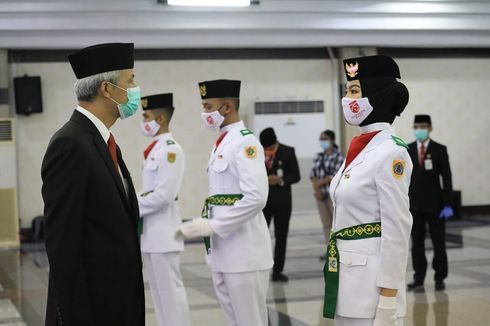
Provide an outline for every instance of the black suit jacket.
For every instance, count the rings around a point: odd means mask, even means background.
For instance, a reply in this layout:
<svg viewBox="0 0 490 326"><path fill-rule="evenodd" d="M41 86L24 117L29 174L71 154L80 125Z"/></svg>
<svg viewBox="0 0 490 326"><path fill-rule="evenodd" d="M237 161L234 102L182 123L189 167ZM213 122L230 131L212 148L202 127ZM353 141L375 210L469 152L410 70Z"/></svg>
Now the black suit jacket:
<svg viewBox="0 0 490 326"><path fill-rule="evenodd" d="M130 175L118 147L117 152L120 169L127 186L127 195L120 175L113 163L107 145L93 123L80 112L75 111L70 120L52 137L42 164L42 193L45 205L46 231L46 246L50 267L46 326L62 325L73 326L143 326L145 322L144 289L141 259L137 230L139 215L137 199Z"/></svg>
<svg viewBox="0 0 490 326"><path fill-rule="evenodd" d="M413 164L413 169L411 182L409 191L410 203L412 213L431 213L438 212L446 205L452 205L452 178L448 155L446 147L432 140L430 140L426 153L426 159L432 159L433 170L425 170L425 163L421 168L419 164L417 142L409 143L409 151ZM441 176L442 178L442 188L441 185Z"/></svg>
<svg viewBox="0 0 490 326"><path fill-rule="evenodd" d="M267 171L269 175L277 175L277 171L280 165L283 170L283 176L284 186L269 186L269 192L268 203L272 201L278 202L282 202L285 204L290 204L292 200L291 195L291 185L300 181L300 172L294 148L285 145L279 144L272 167Z"/></svg>

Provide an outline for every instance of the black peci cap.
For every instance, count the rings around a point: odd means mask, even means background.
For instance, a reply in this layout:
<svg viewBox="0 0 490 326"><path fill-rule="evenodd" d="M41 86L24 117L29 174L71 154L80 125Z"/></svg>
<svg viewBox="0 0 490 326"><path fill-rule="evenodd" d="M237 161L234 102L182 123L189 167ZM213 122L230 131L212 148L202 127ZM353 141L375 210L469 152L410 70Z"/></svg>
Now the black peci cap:
<svg viewBox="0 0 490 326"><path fill-rule="evenodd" d="M414 119L414 124L417 123L429 123L427 124L432 125L431 118L429 115L416 115Z"/></svg>
<svg viewBox="0 0 490 326"><path fill-rule="evenodd" d="M158 94L146 96L141 98L141 101L142 107L144 111L149 110L165 108L173 108L173 94L171 93L165 93L161 94Z"/></svg>
<svg viewBox="0 0 490 326"><path fill-rule="evenodd" d="M132 69L134 66L134 43L105 43L91 46L75 52L68 55L68 59L76 76L77 79L81 79L87 77L106 72L128 69Z"/></svg>
<svg viewBox="0 0 490 326"><path fill-rule="evenodd" d="M273 128L270 127L265 129L260 133L260 141L263 147L269 147L277 143L277 137Z"/></svg>
<svg viewBox="0 0 490 326"><path fill-rule="evenodd" d="M346 77L348 81L361 79L382 78L401 78L399 68L395 61L391 57L378 55L373 56L351 58L344 60L344 65Z"/></svg>
<svg viewBox="0 0 490 326"><path fill-rule="evenodd" d="M199 83L199 87L200 93L202 99L219 98L239 98L240 92L241 81L237 80L233 80L219 79L221 80L204 81Z"/></svg>

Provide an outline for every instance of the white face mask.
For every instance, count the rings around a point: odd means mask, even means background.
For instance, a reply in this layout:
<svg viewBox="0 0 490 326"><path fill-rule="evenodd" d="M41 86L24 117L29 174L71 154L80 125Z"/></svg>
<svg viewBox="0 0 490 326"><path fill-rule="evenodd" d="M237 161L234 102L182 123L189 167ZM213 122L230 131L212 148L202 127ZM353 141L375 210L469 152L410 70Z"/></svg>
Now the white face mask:
<svg viewBox="0 0 490 326"><path fill-rule="evenodd" d="M347 123L353 126L358 126L370 115L373 110L373 108L369 101L367 97L359 98L361 99L356 99L344 97L342 100L342 104L343 112L345 119Z"/></svg>
<svg viewBox="0 0 490 326"><path fill-rule="evenodd" d="M152 121L141 121L140 124L141 131L143 134L144 135L148 137L152 137L156 135L160 128L160 125L154 120L150 120Z"/></svg>
<svg viewBox="0 0 490 326"><path fill-rule="evenodd" d="M220 126L221 126L225 119L224 115L223 117L217 110L210 113L201 112L201 116L205 126L210 129L213 130L219 130Z"/></svg>

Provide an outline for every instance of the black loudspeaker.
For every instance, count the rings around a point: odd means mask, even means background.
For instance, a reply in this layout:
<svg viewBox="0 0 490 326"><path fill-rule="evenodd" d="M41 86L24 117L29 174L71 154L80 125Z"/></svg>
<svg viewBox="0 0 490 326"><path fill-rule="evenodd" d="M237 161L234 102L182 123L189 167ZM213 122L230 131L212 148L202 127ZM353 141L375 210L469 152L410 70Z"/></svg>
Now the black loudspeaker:
<svg viewBox="0 0 490 326"><path fill-rule="evenodd" d="M37 76L32 77L26 76L14 78L14 87L16 107L16 114L29 115L33 113L41 113L43 110L42 105L41 82L41 78Z"/></svg>

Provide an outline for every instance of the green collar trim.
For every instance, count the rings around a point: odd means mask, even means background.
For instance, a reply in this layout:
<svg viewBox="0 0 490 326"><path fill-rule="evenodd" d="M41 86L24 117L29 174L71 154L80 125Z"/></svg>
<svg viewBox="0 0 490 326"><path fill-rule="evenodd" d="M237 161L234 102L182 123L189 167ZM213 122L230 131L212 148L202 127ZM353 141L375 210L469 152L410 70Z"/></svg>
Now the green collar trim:
<svg viewBox="0 0 490 326"><path fill-rule="evenodd" d="M400 138L396 136L392 135L392 138L396 145L407 148L407 149L409 148L407 144Z"/></svg>
<svg viewBox="0 0 490 326"><path fill-rule="evenodd" d="M244 129L239 132L243 135L241 136L253 135L253 132L251 130L247 129Z"/></svg>

